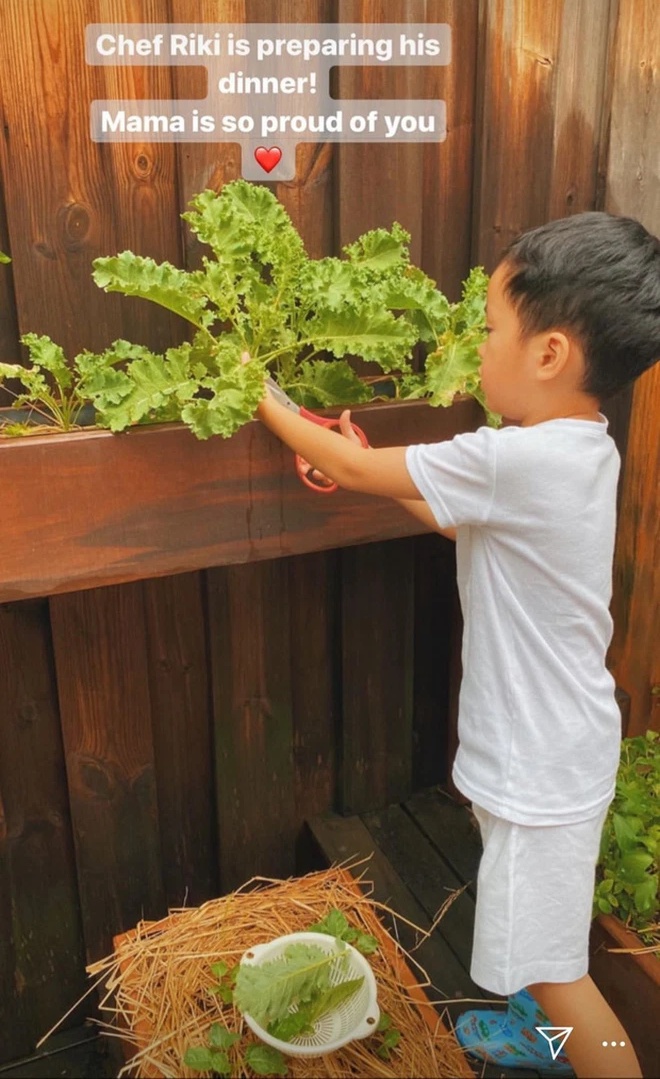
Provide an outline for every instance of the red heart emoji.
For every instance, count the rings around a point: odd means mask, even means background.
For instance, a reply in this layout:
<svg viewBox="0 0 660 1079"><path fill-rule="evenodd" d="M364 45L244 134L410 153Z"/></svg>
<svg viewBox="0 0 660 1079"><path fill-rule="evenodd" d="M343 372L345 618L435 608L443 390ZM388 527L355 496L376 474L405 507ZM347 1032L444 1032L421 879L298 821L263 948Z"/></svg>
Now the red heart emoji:
<svg viewBox="0 0 660 1079"><path fill-rule="evenodd" d="M272 147L268 149L264 146L260 146L254 151L254 156L258 164L268 173L278 164L282 156L282 150L278 147Z"/></svg>

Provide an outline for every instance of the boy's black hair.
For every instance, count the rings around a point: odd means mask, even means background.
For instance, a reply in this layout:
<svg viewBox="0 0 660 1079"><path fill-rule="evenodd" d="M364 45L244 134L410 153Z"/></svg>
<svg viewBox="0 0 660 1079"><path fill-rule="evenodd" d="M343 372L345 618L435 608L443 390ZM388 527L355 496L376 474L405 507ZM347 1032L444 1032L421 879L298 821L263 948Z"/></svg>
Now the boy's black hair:
<svg viewBox="0 0 660 1079"><path fill-rule="evenodd" d="M573 333L584 350L586 372L583 389L599 400L606 399L639 376L660 358L660 241L634 219L601 212L584 212L528 230L512 242L501 258L510 270L503 288L517 311L524 337L557 327Z"/></svg>

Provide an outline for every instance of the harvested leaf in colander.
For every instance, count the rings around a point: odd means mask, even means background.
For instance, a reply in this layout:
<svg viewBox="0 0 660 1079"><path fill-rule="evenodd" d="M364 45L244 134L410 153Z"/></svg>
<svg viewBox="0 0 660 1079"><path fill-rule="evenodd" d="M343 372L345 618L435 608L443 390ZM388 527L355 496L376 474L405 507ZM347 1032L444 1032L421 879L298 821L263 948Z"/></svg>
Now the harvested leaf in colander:
<svg viewBox="0 0 660 1079"><path fill-rule="evenodd" d="M265 1029L271 1023L285 1019L292 1007L307 1003L315 996L330 989L330 976L332 967L346 962L345 944L337 940L336 950L327 951L315 945L304 943L289 944L279 958L260 964L241 963L236 980L234 1000L238 1008L249 1015Z"/></svg>
<svg viewBox="0 0 660 1079"><path fill-rule="evenodd" d="M324 991L315 993L310 1001L300 1005L297 1011L291 1012L282 1019L272 1023L268 1027L268 1033L282 1041L289 1041L298 1035L312 1033L317 1019L338 1006L357 992L364 982L363 976L357 978L344 981L330 987Z"/></svg>

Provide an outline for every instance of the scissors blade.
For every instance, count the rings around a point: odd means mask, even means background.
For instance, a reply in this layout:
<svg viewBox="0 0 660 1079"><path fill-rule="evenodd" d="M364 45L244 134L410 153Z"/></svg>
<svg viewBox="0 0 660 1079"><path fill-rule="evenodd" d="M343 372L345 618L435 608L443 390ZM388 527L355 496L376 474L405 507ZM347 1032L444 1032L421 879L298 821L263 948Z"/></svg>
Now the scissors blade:
<svg viewBox="0 0 660 1079"><path fill-rule="evenodd" d="M300 414L300 408L277 384L271 377L265 379L265 383L271 393L280 404L295 413Z"/></svg>

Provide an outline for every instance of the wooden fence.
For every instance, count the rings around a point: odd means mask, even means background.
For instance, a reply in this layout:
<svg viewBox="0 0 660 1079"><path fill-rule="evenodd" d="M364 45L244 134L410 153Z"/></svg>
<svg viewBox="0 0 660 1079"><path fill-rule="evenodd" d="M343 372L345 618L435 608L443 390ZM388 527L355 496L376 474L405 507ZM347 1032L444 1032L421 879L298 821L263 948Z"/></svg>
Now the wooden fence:
<svg viewBox="0 0 660 1079"><path fill-rule="evenodd" d="M457 621L452 547L438 536L423 537L205 571L0 605L0 1030L0 1062L23 1055L84 988L84 963L109 949L112 934L182 903L195 904L258 873L286 875L305 862L300 846L304 818L333 807L352 812L384 804L446 777L454 706ZM447 101L448 137L441 145L305 145L298 148L296 180L274 186L314 257L335 252L366 229L399 221L412 233L412 256L454 300L471 264L493 265L506 242L524 227L592 207L632 214L660 233L660 179L653 153L660 122L660 28L655 0L413 0L396 8L398 21L451 23L454 58L448 67L351 72L351 94L375 97L441 97ZM71 354L122 337L161 349L182 339L178 320L144 303L101 293L90 277L92 258L126 249L191 268L201 254L178 218L192 194L240 176L238 148L229 144L97 144L88 137L88 107L94 98L193 96L201 90L194 68L92 68L83 61L86 22L376 22L392 20L392 4L371 0L3 0L0 17L0 245L14 260L0 271L0 354L6 362L20 358L19 333L48 333ZM618 683L631 696L630 731L646 728L657 683L657 481L660 371L657 367L636 385L629 424L629 396L609 406L616 437L627 453L617 554L612 665Z"/></svg>

